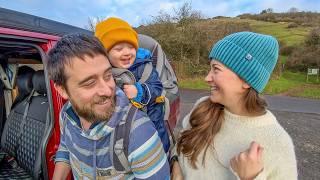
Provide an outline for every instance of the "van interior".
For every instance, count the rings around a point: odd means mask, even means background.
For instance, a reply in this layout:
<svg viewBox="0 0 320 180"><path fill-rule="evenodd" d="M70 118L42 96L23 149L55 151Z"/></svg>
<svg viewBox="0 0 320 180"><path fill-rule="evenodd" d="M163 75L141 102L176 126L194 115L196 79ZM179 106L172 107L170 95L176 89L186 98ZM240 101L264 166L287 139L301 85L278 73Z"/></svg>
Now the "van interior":
<svg viewBox="0 0 320 180"><path fill-rule="evenodd" d="M44 57L44 53L36 44L29 41L17 40L0 37L0 103L0 132L1 136L0 153L0 179L47 179L45 156L45 150L53 123L50 117L50 108L47 89L47 81L45 77L43 61Z"/></svg>

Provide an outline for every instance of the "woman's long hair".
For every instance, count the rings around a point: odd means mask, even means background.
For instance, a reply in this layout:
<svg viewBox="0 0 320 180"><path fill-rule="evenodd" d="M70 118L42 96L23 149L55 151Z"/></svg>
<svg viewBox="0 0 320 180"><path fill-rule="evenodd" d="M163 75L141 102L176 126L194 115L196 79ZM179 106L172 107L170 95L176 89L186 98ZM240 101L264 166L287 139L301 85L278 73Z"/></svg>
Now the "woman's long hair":
<svg viewBox="0 0 320 180"><path fill-rule="evenodd" d="M182 132L181 136L178 140L177 147L178 154L183 153L188 159L194 169L198 169L196 163L199 155L203 150L202 165L205 165L204 162L206 154L208 147L214 144L213 140L215 136L219 131L221 127L224 120L223 117L223 105L216 103L214 103L208 98L197 106L191 114L189 121L191 128ZM244 98L244 103L246 110L250 113L256 114L260 113L264 113L267 105L266 101L260 97L258 93L254 89L250 88L248 92Z"/></svg>

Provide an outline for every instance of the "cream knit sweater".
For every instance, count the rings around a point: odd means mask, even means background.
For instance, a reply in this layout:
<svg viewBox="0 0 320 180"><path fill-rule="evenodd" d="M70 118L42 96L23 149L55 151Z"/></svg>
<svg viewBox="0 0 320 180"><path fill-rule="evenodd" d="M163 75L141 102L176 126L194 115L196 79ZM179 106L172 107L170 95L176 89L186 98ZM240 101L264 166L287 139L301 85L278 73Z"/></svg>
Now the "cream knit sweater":
<svg viewBox="0 0 320 180"><path fill-rule="evenodd" d="M264 115L256 117L248 117L235 115L224 109L224 122L219 132L214 139L214 146L215 150L212 149L208 150L205 159L205 167L202 166L202 154L198 157L197 170L193 169L186 158L181 155L179 157L179 163L183 172L183 174L186 180L227 180L238 179L231 169L230 164L230 159L239 153L249 148L251 142L254 141L258 142L264 149L263 154L264 170L255 178L261 180L293 180L297 179L297 169L294 148L291 138L278 122L273 114L269 111ZM183 129L189 129L189 119L190 113L183 119ZM208 97L204 97L197 101L196 105Z"/></svg>

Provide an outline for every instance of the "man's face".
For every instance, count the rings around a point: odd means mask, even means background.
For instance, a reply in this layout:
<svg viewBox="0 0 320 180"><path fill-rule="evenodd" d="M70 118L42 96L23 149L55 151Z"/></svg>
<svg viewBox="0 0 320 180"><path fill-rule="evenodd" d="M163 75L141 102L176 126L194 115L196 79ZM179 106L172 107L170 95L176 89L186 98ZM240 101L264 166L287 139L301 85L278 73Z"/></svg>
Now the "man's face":
<svg viewBox="0 0 320 180"><path fill-rule="evenodd" d="M83 60L76 57L72 60L72 64L65 67L66 84L65 87L60 86L56 86L57 89L61 96L71 101L72 106L78 115L85 120L89 122L105 121L109 120L114 110L115 104L115 83L112 75L111 66L108 60L105 56L101 55L97 55L92 58L86 55Z"/></svg>

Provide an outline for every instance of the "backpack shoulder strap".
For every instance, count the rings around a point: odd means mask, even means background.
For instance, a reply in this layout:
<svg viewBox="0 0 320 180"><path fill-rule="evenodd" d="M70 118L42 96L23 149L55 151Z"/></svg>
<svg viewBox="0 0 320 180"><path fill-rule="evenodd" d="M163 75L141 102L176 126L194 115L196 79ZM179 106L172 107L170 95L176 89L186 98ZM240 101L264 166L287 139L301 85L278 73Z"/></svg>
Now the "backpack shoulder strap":
<svg viewBox="0 0 320 180"><path fill-rule="evenodd" d="M146 82L150 76L152 72L153 68L152 62L148 62L147 64L146 62L143 72L139 81L141 84Z"/></svg>
<svg viewBox="0 0 320 180"><path fill-rule="evenodd" d="M112 162L115 169L119 172L130 172L131 170L130 166L129 165L128 158L129 154L128 153L129 139L131 129L136 113L138 109L130 103L129 106L127 114L124 117L119 124L115 128L115 129L111 135L110 144L110 153Z"/></svg>
<svg viewBox="0 0 320 180"><path fill-rule="evenodd" d="M133 73L126 69L120 68L112 68L112 73L117 86L121 88L122 89L123 89L123 85L126 84L135 84L136 80L134 75L133 74Z"/></svg>

